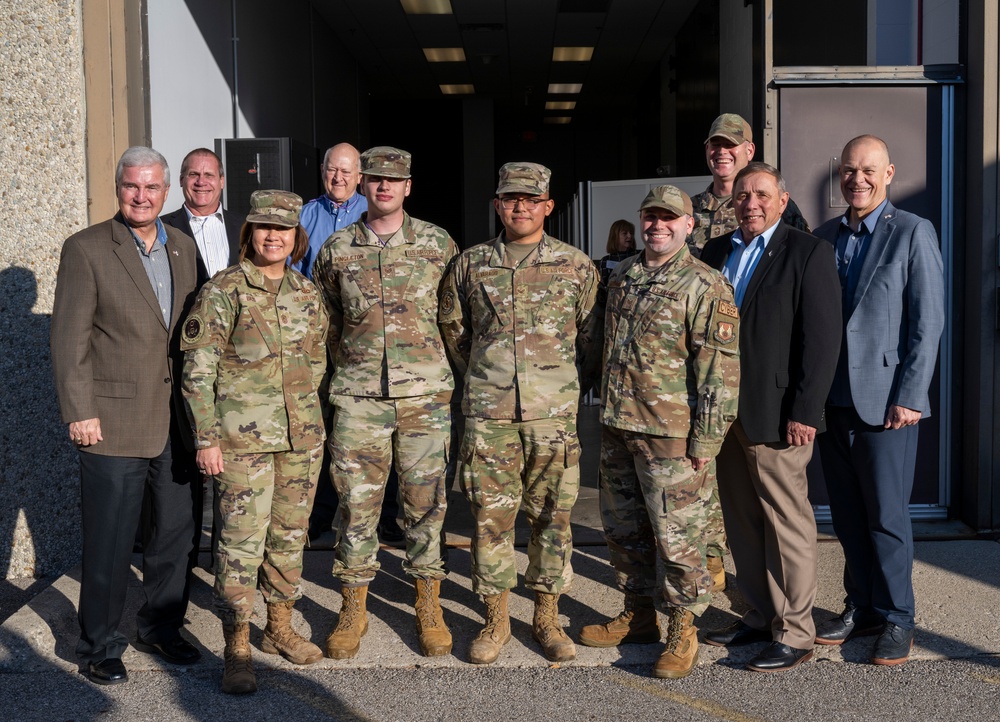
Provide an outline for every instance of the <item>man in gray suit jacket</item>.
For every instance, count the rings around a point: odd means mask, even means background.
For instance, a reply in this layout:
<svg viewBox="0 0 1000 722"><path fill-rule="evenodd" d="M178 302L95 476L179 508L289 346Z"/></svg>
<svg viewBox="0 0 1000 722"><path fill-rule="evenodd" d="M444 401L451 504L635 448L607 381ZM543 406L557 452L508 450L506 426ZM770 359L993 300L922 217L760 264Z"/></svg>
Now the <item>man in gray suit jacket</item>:
<svg viewBox="0 0 1000 722"><path fill-rule="evenodd" d="M179 636L187 604L196 533L191 484L197 476L179 468L185 460L184 444L180 443L183 416L174 390L180 363L179 340L175 331L193 299L196 282L194 241L157 220L169 188L169 170L164 157L151 148L131 147L120 158L115 176L119 211L114 218L74 234L64 244L59 265L51 329L52 362L61 415L80 454L83 560L79 612L81 635L77 648L82 673L97 684L117 684L128 680L121 656L128 642L118 629L124 605L132 548L145 489L149 489L153 523L144 541L143 576L146 603L138 613L136 647L177 663L192 663L200 657L198 650Z"/></svg>
<svg viewBox="0 0 1000 722"><path fill-rule="evenodd" d="M919 420L930 415L929 391L944 323L943 265L934 228L928 220L895 208L886 197L894 172L885 142L866 134L849 141L841 155L840 188L849 208L845 216L828 221L815 232L834 245L842 289L844 332L840 358L827 406L827 433L818 440L828 490L834 527L845 553L846 608L842 614L819 629L817 643L840 644L852 636L880 633L870 658L874 664L897 665L907 661L914 638L914 600L912 582L913 541L908 505L913 485Z"/></svg>

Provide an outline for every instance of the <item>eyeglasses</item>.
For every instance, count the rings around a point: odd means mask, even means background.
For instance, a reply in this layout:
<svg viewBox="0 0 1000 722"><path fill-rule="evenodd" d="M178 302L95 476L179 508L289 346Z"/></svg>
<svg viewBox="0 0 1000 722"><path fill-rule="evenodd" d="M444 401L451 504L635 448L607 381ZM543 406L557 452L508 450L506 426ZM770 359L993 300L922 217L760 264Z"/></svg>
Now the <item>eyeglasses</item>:
<svg viewBox="0 0 1000 722"><path fill-rule="evenodd" d="M515 209L518 204L522 204L525 209L531 211L535 210L538 206L549 201L549 198L512 198L508 197L499 199L503 209L511 210Z"/></svg>

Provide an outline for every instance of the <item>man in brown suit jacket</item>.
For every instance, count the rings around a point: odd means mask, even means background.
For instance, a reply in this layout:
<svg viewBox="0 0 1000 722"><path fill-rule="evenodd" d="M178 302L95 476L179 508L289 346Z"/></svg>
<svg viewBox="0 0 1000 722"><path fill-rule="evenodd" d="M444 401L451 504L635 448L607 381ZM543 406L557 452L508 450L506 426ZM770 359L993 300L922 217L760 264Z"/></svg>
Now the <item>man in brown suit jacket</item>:
<svg viewBox="0 0 1000 722"><path fill-rule="evenodd" d="M80 452L83 558L79 619L81 635L77 650L82 672L97 684L113 684L128 681L121 657L128 640L118 630L124 604L132 548L145 489L149 488L153 519L144 544L143 581L147 601L138 614L136 647L177 663L192 663L200 657L198 650L178 635L186 610L196 534L191 482L198 477L182 469L188 458L181 440L182 419L173 387L179 378L180 349L175 331L193 299L196 282L196 251L192 240L178 231L165 228L158 218L169 188L169 169L163 156L151 148L131 147L120 158L115 176L119 211L114 218L74 234L64 243L58 272L51 330L52 362L62 418Z"/></svg>

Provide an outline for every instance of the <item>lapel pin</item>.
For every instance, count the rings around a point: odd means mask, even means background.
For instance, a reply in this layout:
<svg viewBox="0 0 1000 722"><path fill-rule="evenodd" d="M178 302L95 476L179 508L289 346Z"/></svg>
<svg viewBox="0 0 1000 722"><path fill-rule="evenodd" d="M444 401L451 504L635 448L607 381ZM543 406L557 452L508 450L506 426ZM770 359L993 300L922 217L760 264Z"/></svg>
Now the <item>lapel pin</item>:
<svg viewBox="0 0 1000 722"><path fill-rule="evenodd" d="M172 250L173 255L177 256L179 255L177 251L176 250Z"/></svg>

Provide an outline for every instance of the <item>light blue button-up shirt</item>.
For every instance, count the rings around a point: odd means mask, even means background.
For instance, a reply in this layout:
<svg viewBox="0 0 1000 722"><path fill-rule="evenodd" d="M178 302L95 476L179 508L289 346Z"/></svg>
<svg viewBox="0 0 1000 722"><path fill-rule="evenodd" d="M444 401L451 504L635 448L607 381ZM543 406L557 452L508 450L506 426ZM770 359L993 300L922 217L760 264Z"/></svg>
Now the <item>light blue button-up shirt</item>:
<svg viewBox="0 0 1000 722"><path fill-rule="evenodd" d="M292 266L308 277L312 279L312 268L319 251L332 234L356 222L368 208L367 199L356 191L353 195L342 204L337 205L325 194L307 203L301 210L300 223L308 234L309 245L305 255L299 263Z"/></svg>
<svg viewBox="0 0 1000 722"><path fill-rule="evenodd" d="M734 299L738 307L741 306L749 281L773 234L777 224L775 224L756 237L748 245L744 240L741 229L737 229L731 238L732 250L723 269L723 274L734 288Z"/></svg>

